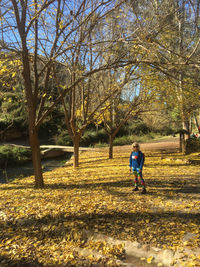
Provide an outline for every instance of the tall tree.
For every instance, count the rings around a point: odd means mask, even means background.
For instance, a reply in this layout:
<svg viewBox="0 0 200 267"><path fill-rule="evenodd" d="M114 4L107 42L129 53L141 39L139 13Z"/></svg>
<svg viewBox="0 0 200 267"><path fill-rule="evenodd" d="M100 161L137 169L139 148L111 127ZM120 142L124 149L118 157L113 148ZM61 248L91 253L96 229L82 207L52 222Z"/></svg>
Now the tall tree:
<svg viewBox="0 0 200 267"><path fill-rule="evenodd" d="M200 2L199 0L191 1L184 0L180 1L172 0L169 1L163 0L161 1L140 1L130 2L132 17L136 19L129 23L133 26L136 25L140 30L134 36L132 33L132 44L136 44L136 48L139 49L138 53L143 54L143 63L165 75L166 81L170 81L175 101L174 104L178 103L181 116L181 121L184 129L189 130L189 121L190 113L194 111L195 107L194 102L197 102L199 98L198 94L199 88L198 82L199 76L199 70L200 66L199 61L199 49L200 45L199 32L199 12ZM135 55L133 47L131 54ZM137 43L139 39L142 43Z"/></svg>
<svg viewBox="0 0 200 267"><path fill-rule="evenodd" d="M117 78L116 72L109 72L108 78L101 82L104 84L104 90L107 91L111 87L118 87L119 89L117 95L113 95L106 103L103 114L101 116L104 129L109 137L109 159L113 158L113 145L114 139L117 134L123 125L129 120L140 115L148 110L151 103L155 95L153 90L147 87L144 87L141 82L141 78L137 66L135 67L127 66L125 69L116 71L121 75Z"/></svg>
<svg viewBox="0 0 200 267"><path fill-rule="evenodd" d="M79 163L79 148L80 140L86 127L95 120L97 112L103 113L101 108L107 100L117 93L118 89L116 88L112 88L105 94L98 94L99 90L101 87L99 77L103 73L108 69L117 68L120 60L122 56L112 57L110 55L113 45L117 41L107 37L103 37L104 33L104 24L113 13L113 12L120 9L120 1L116 2L108 1L105 7L99 8L100 5L98 1L89 1L84 3L84 11L77 19L78 23L81 25L72 39L73 44L66 54L66 56L63 63L69 71L68 72L71 89L62 100L64 108L66 125L69 133L73 141L74 149L74 167L78 167ZM91 11L90 16L85 16L87 9ZM60 95L62 96L65 89L60 88ZM55 76L59 77L59 73L55 72ZM80 78L84 76L84 80ZM59 78L56 79L59 83Z"/></svg>
<svg viewBox="0 0 200 267"><path fill-rule="evenodd" d="M70 90L74 99L73 89L83 80L90 75L91 70L87 69L85 73L67 82L66 89L60 95L48 85L55 83L55 78L53 69L60 61L60 64L65 63L65 66L72 67L72 78L75 74L74 67L77 67L81 45L92 28L97 26L96 22L110 12L115 6L115 1L89 1L84 0L80 1L43 0L41 1L33 0L19 1L13 0L9 1L3 0L0 4L1 11L2 39L0 46L1 50L8 51L13 51L21 57L22 67L22 72L24 85L25 99L27 104L29 127L29 137L32 155L35 177L35 187L39 188L44 186L41 164L40 153L40 147L38 135L39 128L43 120ZM95 21L89 27L85 27L90 21L91 16ZM95 18L94 13L99 11L98 17ZM78 43L76 43L76 35L80 38ZM73 63L68 57L73 55ZM68 53L74 49L75 54ZM81 31L83 27L87 30L85 32ZM94 8L91 7L96 3ZM83 44L87 47L87 43Z"/></svg>

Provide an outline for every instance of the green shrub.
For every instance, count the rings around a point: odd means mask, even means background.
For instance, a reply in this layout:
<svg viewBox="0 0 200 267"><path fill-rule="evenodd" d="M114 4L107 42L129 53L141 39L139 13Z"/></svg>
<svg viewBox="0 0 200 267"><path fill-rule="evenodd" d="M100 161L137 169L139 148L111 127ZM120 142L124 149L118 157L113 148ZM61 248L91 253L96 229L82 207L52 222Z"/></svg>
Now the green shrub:
<svg viewBox="0 0 200 267"><path fill-rule="evenodd" d="M186 140L186 153L200 152L198 151L200 151L200 138L190 138Z"/></svg>
<svg viewBox="0 0 200 267"><path fill-rule="evenodd" d="M116 137L114 140L113 145L118 146L124 145L128 145L132 143L135 139L133 139L133 136L124 136L122 137Z"/></svg>
<svg viewBox="0 0 200 267"><path fill-rule="evenodd" d="M80 143L81 146L89 146L93 145L92 146L98 143L107 143L108 137L104 130L102 129L98 130L100 131L92 130L87 130L85 131Z"/></svg>
<svg viewBox="0 0 200 267"><path fill-rule="evenodd" d="M120 137L116 137L114 140L113 144L116 146L127 145L129 145L134 142L143 143L151 141L156 138L158 138L161 136L155 133L149 133L145 135L132 135Z"/></svg>
<svg viewBox="0 0 200 267"><path fill-rule="evenodd" d="M84 134L80 141L80 146L84 146L88 147L89 146L93 146L100 143L107 143L108 137L104 130L102 129L101 129L98 131L97 131L93 129L87 129L84 133ZM59 135L55 136L54 139L54 140L57 145L72 146L73 146L73 142L71 138L66 130L64 131L61 130Z"/></svg>
<svg viewBox="0 0 200 267"><path fill-rule="evenodd" d="M46 117L45 121L42 123L39 129L39 137L43 139L47 140L47 136L50 141L53 137L53 140L55 136L58 135L59 139L66 134L66 126L64 117L64 113L61 108L57 108L59 109L54 109L50 115Z"/></svg>
<svg viewBox="0 0 200 267"><path fill-rule="evenodd" d="M106 147L109 145L106 143L98 143L94 145L96 146L95 147L99 148Z"/></svg>
<svg viewBox="0 0 200 267"><path fill-rule="evenodd" d="M0 147L0 161L3 162L7 161L7 162L9 165L23 163L29 161L31 158L31 151L27 149L19 147L14 147L9 145L5 145Z"/></svg>
<svg viewBox="0 0 200 267"><path fill-rule="evenodd" d="M147 134L151 131L150 129L144 122L140 121L139 122L137 121L136 123L132 124L129 126L129 131L128 129L129 134L138 135L142 135Z"/></svg>
<svg viewBox="0 0 200 267"><path fill-rule="evenodd" d="M7 159L12 158L13 153L12 152L11 147L7 145L3 146L1 146L0 149L0 159L2 160L3 159Z"/></svg>
<svg viewBox="0 0 200 267"><path fill-rule="evenodd" d="M127 123L121 127L118 132L116 136L117 137L128 136L130 133L130 131L128 123Z"/></svg>
<svg viewBox="0 0 200 267"><path fill-rule="evenodd" d="M64 132L63 132L59 135L55 137L54 138L56 144L58 145L69 146L73 146L73 142L71 138L65 130Z"/></svg>
<svg viewBox="0 0 200 267"><path fill-rule="evenodd" d="M161 135L166 136L171 135L175 132L174 131L171 127L167 126L166 126L162 128L158 131L156 132L159 132Z"/></svg>

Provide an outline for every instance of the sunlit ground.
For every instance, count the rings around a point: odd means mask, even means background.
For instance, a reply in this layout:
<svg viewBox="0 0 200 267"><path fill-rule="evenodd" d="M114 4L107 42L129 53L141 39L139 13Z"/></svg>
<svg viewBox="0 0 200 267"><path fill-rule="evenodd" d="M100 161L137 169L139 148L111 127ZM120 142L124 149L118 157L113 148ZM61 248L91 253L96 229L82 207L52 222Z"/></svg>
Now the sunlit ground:
<svg viewBox="0 0 200 267"><path fill-rule="evenodd" d="M100 152L85 152L80 154L80 167L75 171L71 165L44 173L45 189L36 190L33 188L34 176L15 181L9 184L0 185L0 223L1 231L0 238L1 266L10 266L22 262L30 266L89 266L93 263L97 266L117 266L116 259L123 260L124 254L123 246L116 246L103 242L92 240L87 237L96 233L112 237L118 240L127 240L136 241L142 244L175 251L183 251L182 264L186 266L200 266L200 215L200 173L199 166L189 164L180 153L163 154L156 152L146 152L144 175L148 193L142 196L139 192L132 192L133 186L133 177L129 173L129 150L114 154L114 159L108 159L108 154L105 148ZM96 249L98 255L81 255L81 248Z"/></svg>

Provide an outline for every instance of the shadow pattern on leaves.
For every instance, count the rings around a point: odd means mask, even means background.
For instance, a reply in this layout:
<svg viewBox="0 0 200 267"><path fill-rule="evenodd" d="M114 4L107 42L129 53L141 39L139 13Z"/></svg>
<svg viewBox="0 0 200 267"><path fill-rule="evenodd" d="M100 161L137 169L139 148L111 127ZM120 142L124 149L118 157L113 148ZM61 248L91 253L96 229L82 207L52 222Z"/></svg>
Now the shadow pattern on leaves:
<svg viewBox="0 0 200 267"><path fill-rule="evenodd" d="M128 180L124 180L115 182L109 182L87 183L73 183L69 184L63 183L45 184L45 188L40 190L52 189L53 190L66 189L70 190L77 189L88 189L106 187L130 187L132 184L132 180L130 179L126 179ZM2 186L1 185L0 190L6 190L29 189L33 189L33 185L30 185L24 184L24 186L17 186L19 185L6 187Z"/></svg>
<svg viewBox="0 0 200 267"><path fill-rule="evenodd" d="M0 254L0 266L9 267L41 267L45 266L36 259L32 260L34 259L28 260L27 258L23 258L23 256L21 259L17 260L12 259L6 256L1 256ZM48 267L57 267L54 265L45 265Z"/></svg>
<svg viewBox="0 0 200 267"><path fill-rule="evenodd" d="M1 239L12 237L12 234L4 230L12 229L14 234L33 238L37 238L37 240L45 240L45 238L49 238L59 240L65 238L69 240L74 239L84 240L87 241L86 230L92 232L99 232L110 236L114 236L125 232L125 228L128 227L133 230L132 226L136 224L141 228L147 219L149 224L155 224L159 221L167 222L171 217L175 221L177 221L182 224L195 223L198 225L200 224L200 213L192 214L194 213L175 212L171 212L131 212L122 212L98 213L94 212L77 215L69 215L62 213L56 216L45 216L41 218L26 218L7 223L6 225L1 223L1 229L5 231L2 233ZM159 230L166 231L165 227L159 224ZM137 237L136 231L127 233Z"/></svg>
<svg viewBox="0 0 200 267"><path fill-rule="evenodd" d="M162 178L161 180L157 179L154 175L154 179L150 178L147 180L150 187L153 187L159 189L159 190L168 192L170 191L174 191L178 193L188 193L193 194L200 193L200 177L196 175L191 175L184 178L184 177L179 175L167 176L166 175L164 176L159 175L159 178L163 177Z"/></svg>

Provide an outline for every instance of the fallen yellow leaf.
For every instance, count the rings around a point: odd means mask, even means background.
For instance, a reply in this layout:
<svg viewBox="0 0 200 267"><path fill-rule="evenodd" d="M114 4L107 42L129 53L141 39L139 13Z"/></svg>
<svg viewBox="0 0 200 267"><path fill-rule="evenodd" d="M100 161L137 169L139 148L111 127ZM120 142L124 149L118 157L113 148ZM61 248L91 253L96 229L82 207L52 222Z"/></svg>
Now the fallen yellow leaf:
<svg viewBox="0 0 200 267"><path fill-rule="evenodd" d="M147 263L151 263L153 259L153 256L149 256L151 257L147 258Z"/></svg>

